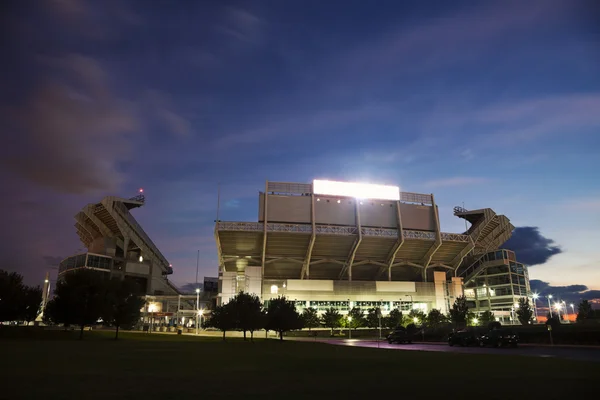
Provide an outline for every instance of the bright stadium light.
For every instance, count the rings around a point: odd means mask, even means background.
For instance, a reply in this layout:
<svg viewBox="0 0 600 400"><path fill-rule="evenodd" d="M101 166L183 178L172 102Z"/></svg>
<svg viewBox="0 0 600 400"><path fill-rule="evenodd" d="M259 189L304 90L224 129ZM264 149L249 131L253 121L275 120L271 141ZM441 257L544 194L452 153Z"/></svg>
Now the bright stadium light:
<svg viewBox="0 0 600 400"><path fill-rule="evenodd" d="M336 196L352 197L362 199L400 200L400 188L397 186L392 186L372 184L343 182L324 180L313 180L313 192L316 194Z"/></svg>

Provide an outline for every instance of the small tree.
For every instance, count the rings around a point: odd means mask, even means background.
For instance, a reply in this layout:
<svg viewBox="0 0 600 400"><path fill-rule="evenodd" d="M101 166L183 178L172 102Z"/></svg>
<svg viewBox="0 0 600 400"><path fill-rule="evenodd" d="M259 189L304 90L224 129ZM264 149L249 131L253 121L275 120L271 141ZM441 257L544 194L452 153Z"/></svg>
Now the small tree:
<svg viewBox="0 0 600 400"><path fill-rule="evenodd" d="M250 331L252 339L254 331L262 328L264 323L264 314L260 300L257 295L240 292L230 302L232 308L235 313L237 329L243 330L244 340L246 340L246 332Z"/></svg>
<svg viewBox="0 0 600 400"><path fill-rule="evenodd" d="M24 321L28 323L35 320L41 311L42 294L42 290L39 286L35 287L24 286L20 297L19 310L19 319Z"/></svg>
<svg viewBox="0 0 600 400"><path fill-rule="evenodd" d="M311 307L304 309L302 314L301 316L303 323L304 327L309 329L309 331L313 328L319 327L320 325L320 320L316 309Z"/></svg>
<svg viewBox="0 0 600 400"><path fill-rule="evenodd" d="M322 324L326 327L331 329L331 336L333 336L333 330L340 327L342 323L342 317L339 313L335 308L332 307L325 311L322 317Z"/></svg>
<svg viewBox="0 0 600 400"><path fill-rule="evenodd" d="M115 340L118 340L119 329L122 327L128 328L134 325L140 319L141 309L144 305L145 301L140 295L138 287L135 282L128 280L122 280L118 278L113 278L108 282L106 296L101 316L105 324L115 327Z"/></svg>
<svg viewBox="0 0 600 400"><path fill-rule="evenodd" d="M427 316L424 312L418 309L412 309L404 320L404 325L413 324L418 325L423 324L426 322Z"/></svg>
<svg viewBox="0 0 600 400"><path fill-rule="evenodd" d="M547 315L546 325L552 326L550 327L553 329L555 329L561 326L559 325L561 324L559 316L556 314L552 314L552 316L549 312Z"/></svg>
<svg viewBox="0 0 600 400"><path fill-rule="evenodd" d="M365 326L366 326L370 328L379 328L380 324L381 317L381 311L379 307L375 308L372 308L368 309L365 321ZM382 325L384 321L381 321Z"/></svg>
<svg viewBox="0 0 600 400"><path fill-rule="evenodd" d="M359 308L357 307L353 307L349 312L348 316L350 317L349 323L348 325L349 329L355 329L361 327L365 325L365 319L363 311Z"/></svg>
<svg viewBox="0 0 600 400"><path fill-rule="evenodd" d="M426 318L426 324L431 328L435 329L441 326L447 322L447 317L443 314L442 314L440 310L436 309L431 309Z"/></svg>
<svg viewBox="0 0 600 400"><path fill-rule="evenodd" d="M23 279L21 275L15 272L10 273L6 271L0 270L0 322L5 321L16 321L20 319L21 309L20 311L22 293L24 285L22 284Z"/></svg>
<svg viewBox="0 0 600 400"><path fill-rule="evenodd" d="M213 327L222 331L223 335L223 340L225 340L226 335L226 331L234 329L235 325L235 316L233 310L233 308L229 303L222 306L218 306L212 311L209 319L206 323L206 327Z"/></svg>
<svg viewBox="0 0 600 400"><path fill-rule="evenodd" d="M486 310L479 315L479 319L481 323L483 326L487 326L492 322L496 321L496 319L494 313L488 310Z"/></svg>
<svg viewBox="0 0 600 400"><path fill-rule="evenodd" d="M401 325L403 320L403 316L402 312L398 309L392 309L388 315L385 319L385 324L387 328L393 329Z"/></svg>
<svg viewBox="0 0 600 400"><path fill-rule="evenodd" d="M500 322L498 321L491 321L493 322L489 322L487 326L488 330L492 331L493 330L501 329L502 326Z"/></svg>
<svg viewBox="0 0 600 400"><path fill-rule="evenodd" d="M302 329L302 320L296 310L294 302L288 300L284 297L280 297L270 300L267 311L267 320L266 329L275 331L279 333L280 340L283 340L283 333L291 330Z"/></svg>
<svg viewBox="0 0 600 400"><path fill-rule="evenodd" d="M464 295L456 298L456 299L450 311L450 316L451 320L455 325L464 327L466 326L469 309L467 304L467 300Z"/></svg>
<svg viewBox="0 0 600 400"><path fill-rule="evenodd" d="M594 310L593 310L591 305L588 300L583 300L579 303L578 308L578 314L577 312L576 322L580 323L584 323L587 322L594 317Z"/></svg>
<svg viewBox="0 0 600 400"><path fill-rule="evenodd" d="M517 317L519 321L522 325L526 325L530 324L534 313L532 308L529 302L529 298L521 297L518 301L518 307L516 311Z"/></svg>
<svg viewBox="0 0 600 400"><path fill-rule="evenodd" d="M66 326L76 323L80 328L80 339L82 339L85 326L97 322L101 315L103 310L106 291L106 285L104 279L103 273L92 270L86 269L67 273L64 278L58 281L55 291L55 297L48 302L45 313L45 320L54 323L62 323Z"/></svg>

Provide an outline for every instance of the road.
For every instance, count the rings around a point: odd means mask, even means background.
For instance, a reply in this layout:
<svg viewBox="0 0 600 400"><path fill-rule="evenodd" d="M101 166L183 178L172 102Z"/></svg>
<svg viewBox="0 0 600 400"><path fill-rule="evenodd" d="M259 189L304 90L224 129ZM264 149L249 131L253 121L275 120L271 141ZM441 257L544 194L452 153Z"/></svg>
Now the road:
<svg viewBox="0 0 600 400"><path fill-rule="evenodd" d="M315 341L336 345L376 348L405 351L424 351L449 352L475 354L488 354L511 355L529 356L538 357L548 357L586 361L600 362L600 348L588 347L559 347L523 345L516 348L489 348L450 346L443 344L425 344L421 343L405 344L389 344L385 341L379 342L371 340L349 339L318 339Z"/></svg>

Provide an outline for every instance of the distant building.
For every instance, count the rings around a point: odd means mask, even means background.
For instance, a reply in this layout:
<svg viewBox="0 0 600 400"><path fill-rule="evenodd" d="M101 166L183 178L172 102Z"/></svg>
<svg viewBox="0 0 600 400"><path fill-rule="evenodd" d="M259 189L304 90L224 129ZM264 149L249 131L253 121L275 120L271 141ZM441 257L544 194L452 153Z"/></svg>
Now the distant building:
<svg viewBox="0 0 600 400"><path fill-rule="evenodd" d="M218 285L219 281L218 277L204 277L203 288L204 291L208 293L218 293Z"/></svg>
<svg viewBox="0 0 600 400"><path fill-rule="evenodd" d="M178 289L168 281L167 276L173 273L172 267L154 243L131 214L131 210L144 205L145 198L140 190L140 195L128 199L111 196L106 197L98 203L89 204L75 215L75 227L82 243L88 250L84 253L73 255L63 260L59 266L59 278L64 274L74 270L85 268L100 271L111 277L120 277L135 281L139 286L142 292L151 295L162 295L179 294Z"/></svg>
<svg viewBox="0 0 600 400"><path fill-rule="evenodd" d="M368 308L380 306L385 314L396 307L404 311L416 308L426 312L435 308L447 314L455 298L464 294L464 288L475 289L490 266L488 253L495 252L511 235L514 228L506 216L496 214L492 209L467 210L456 206L453 214L472 224L465 233L441 232L438 211L433 195L403 192L397 187L314 180L313 184L266 182L265 191L259 193L258 222L216 221L215 232L219 261L219 302L223 304L240 291L255 293L265 302L282 295L295 302L298 309L313 307L321 312L332 306L345 313L352 307ZM526 279L511 287L511 299L503 298L501 302L478 299L471 304L477 312L486 310L493 304L493 310L506 311L506 305L518 296L530 296L527 274L516 274ZM500 299L502 289L488 295ZM516 262L511 251L512 260L507 259L507 267Z"/></svg>

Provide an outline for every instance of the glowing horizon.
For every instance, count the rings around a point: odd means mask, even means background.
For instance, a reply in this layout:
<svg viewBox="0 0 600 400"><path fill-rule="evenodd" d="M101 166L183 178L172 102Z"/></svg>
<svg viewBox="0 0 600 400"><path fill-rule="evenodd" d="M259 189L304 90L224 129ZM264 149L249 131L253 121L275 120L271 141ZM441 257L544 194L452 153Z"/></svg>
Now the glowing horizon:
<svg viewBox="0 0 600 400"><path fill-rule="evenodd" d="M313 190L314 194L337 196L352 197L362 199L370 199L391 200L400 201L400 188L396 186L374 184L345 182L324 180L319 180L315 179L313 182Z"/></svg>

